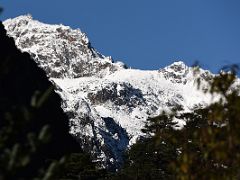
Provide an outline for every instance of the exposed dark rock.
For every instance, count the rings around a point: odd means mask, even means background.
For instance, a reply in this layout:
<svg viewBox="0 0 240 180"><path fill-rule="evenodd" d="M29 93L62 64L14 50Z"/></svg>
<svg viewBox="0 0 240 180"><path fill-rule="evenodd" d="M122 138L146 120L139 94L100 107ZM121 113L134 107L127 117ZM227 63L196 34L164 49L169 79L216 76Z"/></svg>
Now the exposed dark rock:
<svg viewBox="0 0 240 180"><path fill-rule="evenodd" d="M141 90L134 88L131 84L127 83L111 83L96 92L92 92L88 94L88 97L93 104L99 104L107 102L107 101L112 102L116 105L120 106L125 105L129 106L130 107L136 107L141 104L145 104L145 100L141 91ZM117 86L119 86L119 90L118 90Z"/></svg>

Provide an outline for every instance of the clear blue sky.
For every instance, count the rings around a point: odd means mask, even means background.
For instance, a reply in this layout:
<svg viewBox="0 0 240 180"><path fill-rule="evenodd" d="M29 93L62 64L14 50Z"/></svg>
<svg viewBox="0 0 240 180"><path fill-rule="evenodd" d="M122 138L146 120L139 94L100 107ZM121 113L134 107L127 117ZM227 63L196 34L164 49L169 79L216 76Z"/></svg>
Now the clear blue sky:
<svg viewBox="0 0 240 180"><path fill-rule="evenodd" d="M111 55L114 59L123 61L129 66L142 69L157 69L171 63L176 60L182 60L191 66L197 59L202 66L215 72L222 66L226 64L236 63L240 63L240 0L67 0L2 0L0 3L4 10L1 16L2 20L24 14L30 13L34 18L47 23L62 23L70 26L74 28L79 28L87 34L95 48L104 55Z"/></svg>

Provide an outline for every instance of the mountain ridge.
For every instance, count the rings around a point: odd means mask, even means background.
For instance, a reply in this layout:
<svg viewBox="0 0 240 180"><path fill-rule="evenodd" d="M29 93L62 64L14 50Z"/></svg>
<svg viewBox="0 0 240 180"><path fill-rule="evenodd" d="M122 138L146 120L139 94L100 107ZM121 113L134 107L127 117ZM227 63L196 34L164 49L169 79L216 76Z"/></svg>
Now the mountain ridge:
<svg viewBox="0 0 240 180"><path fill-rule="evenodd" d="M9 19L3 22L5 26L8 30L8 35L14 38L17 46L23 51L29 52L36 61L47 73L48 77L63 78L67 77L72 78L96 75L98 76L102 76L105 74L101 74L101 70L107 69L105 73L110 73L115 71L119 68L124 68L124 64L118 63L113 63L111 57L106 57L97 52L92 46L86 34L79 29L72 30L69 26L59 25L49 25L38 21L33 19L31 15L23 15L13 19ZM52 66L56 67L53 70L48 68ZM92 66L100 67L97 69Z"/></svg>
<svg viewBox="0 0 240 180"><path fill-rule="evenodd" d="M28 52L41 68L45 70L49 78L55 85L55 91L62 97L62 107L64 111L68 116L71 128L70 133L75 136L80 143L83 149L91 152L95 160L101 162L102 166L113 170L121 167L123 160L123 153L128 148L139 138L145 135L140 131L143 128L147 118L160 114L163 110L167 111L176 106L181 106L184 111L191 111L197 106L207 106L212 100L210 95L197 90L197 78L205 80L214 76L211 72L199 68L199 74L195 76L195 69L186 65L181 61L176 62L164 68L149 71L145 70L132 69L128 69L125 64L120 62L114 63L111 57L107 57L102 55L93 48L87 36L78 29L73 31L69 26L59 25L48 25L32 19L32 16L21 16L13 19L6 20L4 24L9 36L13 37L18 48L23 51ZM185 122L178 120L178 128L181 128Z"/></svg>

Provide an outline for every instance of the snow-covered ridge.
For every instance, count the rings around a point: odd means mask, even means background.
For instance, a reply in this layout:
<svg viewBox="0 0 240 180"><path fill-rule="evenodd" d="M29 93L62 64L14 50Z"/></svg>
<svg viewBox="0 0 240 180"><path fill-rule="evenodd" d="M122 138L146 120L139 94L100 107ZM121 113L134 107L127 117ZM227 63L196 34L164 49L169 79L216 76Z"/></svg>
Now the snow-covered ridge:
<svg viewBox="0 0 240 180"><path fill-rule="evenodd" d="M32 19L32 16L21 16L16 18L7 20L3 23L9 35L13 37L18 47L23 51L29 52L37 63L44 69L49 77L56 86L56 90L62 98L62 107L68 116L70 121L71 128L70 133L76 136L83 148L92 152L97 161L101 161L102 165L108 168L118 168L122 162L122 153L138 138L143 135L141 131L147 118L158 115L163 110L168 110L176 106L182 106L185 111L190 111L197 106L205 106L212 100L210 95L197 90L196 81L199 76L203 80L212 77L211 72L200 69L200 74L195 76L193 68L186 66L183 62L179 61L159 70L150 71L131 69L127 69L123 63L113 63L110 57L106 57L97 52L91 45L89 40L86 35L79 30L73 30L69 27L61 25L48 25ZM184 122L179 122L179 126L183 126Z"/></svg>
<svg viewBox="0 0 240 180"><path fill-rule="evenodd" d="M106 57L97 52L92 46L86 34L79 29L74 30L67 26L61 25L53 25L45 24L33 19L31 15L24 15L13 19L9 19L4 22L5 28L7 29L8 35L14 38L17 46L23 51L30 53L31 55L36 61L47 73L49 77L64 78L73 78L87 76L103 76L111 73L119 69L124 68L124 65L120 63L113 63L111 57Z"/></svg>

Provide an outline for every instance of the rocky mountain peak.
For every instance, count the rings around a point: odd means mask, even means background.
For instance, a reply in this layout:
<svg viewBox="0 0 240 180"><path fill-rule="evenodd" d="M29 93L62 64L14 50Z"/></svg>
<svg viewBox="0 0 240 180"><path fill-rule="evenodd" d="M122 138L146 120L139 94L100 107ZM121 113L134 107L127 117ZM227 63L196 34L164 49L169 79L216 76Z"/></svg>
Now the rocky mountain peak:
<svg viewBox="0 0 240 180"><path fill-rule="evenodd" d="M181 83L185 84L187 83L187 79L186 78L189 72L190 72L190 68L183 62L181 61L177 61L172 64L166 67L159 70L159 73L162 73L165 78L170 80L171 81L175 83Z"/></svg>
<svg viewBox="0 0 240 180"><path fill-rule="evenodd" d="M92 46L86 34L79 29L71 29L70 27L62 25L51 25L43 23L33 19L31 15L24 15L16 18L6 20L4 24L9 36L13 37L17 46L23 51L30 53L31 55L39 65L42 68L46 71L49 77L58 78L75 78L89 76L95 76L102 77L124 67L118 63L114 63L110 57L106 57L97 52Z"/></svg>
<svg viewBox="0 0 240 180"><path fill-rule="evenodd" d="M165 67L173 70L176 72L181 72L187 69L189 67L182 61L177 61L173 63L167 67Z"/></svg>
<svg viewBox="0 0 240 180"><path fill-rule="evenodd" d="M64 111L68 116L71 128L70 133L76 137L84 149L91 152L96 161L100 161L104 167L115 169L120 167L123 161L123 153L128 148L139 138L144 134L140 131L143 128L147 118L158 115L164 110L169 110L174 107L181 106L184 111L190 111L196 106L204 106L210 103L211 99L209 95L198 91L195 82L197 77L193 76L193 69L187 66L181 61L176 62L166 67L159 70L151 71L131 69L127 69L123 63L119 62L114 63L111 57L107 57L102 55L93 48L86 34L77 29L74 30L67 26L61 25L53 25L45 24L35 20L28 16L22 16L12 19L6 20L4 24L9 36L13 37L18 48L24 51L29 52L40 67L44 69L50 79L55 84L56 92L62 97L62 107ZM200 76L204 79L211 76L211 72L200 69ZM183 126L185 122L178 120L179 127Z"/></svg>

